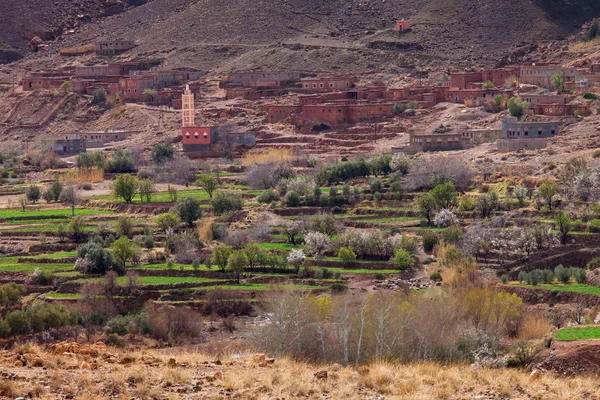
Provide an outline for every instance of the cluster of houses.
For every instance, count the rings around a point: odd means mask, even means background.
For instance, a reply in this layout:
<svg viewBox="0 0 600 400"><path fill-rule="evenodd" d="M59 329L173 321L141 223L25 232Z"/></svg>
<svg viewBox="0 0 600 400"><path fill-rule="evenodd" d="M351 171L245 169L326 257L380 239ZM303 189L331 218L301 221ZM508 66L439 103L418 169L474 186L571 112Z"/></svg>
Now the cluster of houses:
<svg viewBox="0 0 600 400"><path fill-rule="evenodd" d="M285 96L290 93L299 94L293 104L280 101L266 105L268 123L287 122L298 128L326 129L347 127L363 122L379 121L392 117L406 107L427 109L443 102L459 103L471 106L482 106L505 101L516 95L529 104L524 121L506 119L502 121L502 130L474 130L434 132L428 133L421 130L410 130L409 146L393 149L409 153L466 149L480 143L497 141L499 151L512 151L545 147L548 139L558 133L558 123L535 121L535 116L556 117L589 115L592 111L589 101L575 101L576 96L600 87L600 65L593 65L588 68L567 68L552 63L529 63L524 65L467 72L451 72L439 83L422 83L400 88L381 86L359 86L355 77L308 72L251 70L234 72L220 82L227 99L240 98L250 100ZM216 156L218 144L226 137L218 126L197 126L194 117L194 92L200 88L190 83L202 77L206 72L191 68L159 69L162 59L135 59L131 61L112 62L105 65L68 67L57 70L30 73L22 79L23 91L58 90L67 82L74 93L92 94L100 88L124 101L132 102L147 101L157 104L167 104L183 110L182 139L184 153L194 157ZM129 133L99 132L66 134L63 142L56 144L56 151L65 154L102 146L108 141L121 140ZM136 45L129 41L111 41L107 43L96 43L96 51L110 56ZM527 84L550 89L553 85L552 78L558 72L562 72L564 93L544 94L522 87ZM250 145L256 143L254 133L234 134L234 142L238 145ZM399 21L395 29L400 32L410 29L408 21ZM152 98L148 98L148 89L152 89Z"/></svg>
<svg viewBox="0 0 600 400"><path fill-rule="evenodd" d="M207 72L191 68L159 69L162 59L137 59L133 60L109 63L105 65L68 67L50 71L32 72L23 77L22 82L23 91L60 90L67 81L73 93L91 94L102 87L108 95L113 95L123 101L132 102L147 101L157 104L166 104L177 106L183 90L180 86L200 78ZM153 95L149 98L145 97L145 89L153 89Z"/></svg>
<svg viewBox="0 0 600 400"><path fill-rule="evenodd" d="M465 150L473 147L478 144L495 142L499 152L513 152L521 150L529 150L545 148L547 144L547 140L557 135L559 131L559 123L546 121L525 119L520 121L516 118L502 118L502 129L467 129L456 131L434 131L429 133L424 130L413 129L409 131L409 145L402 147L393 147L391 151L395 153L402 152L408 154L414 154L422 152L447 151Z"/></svg>

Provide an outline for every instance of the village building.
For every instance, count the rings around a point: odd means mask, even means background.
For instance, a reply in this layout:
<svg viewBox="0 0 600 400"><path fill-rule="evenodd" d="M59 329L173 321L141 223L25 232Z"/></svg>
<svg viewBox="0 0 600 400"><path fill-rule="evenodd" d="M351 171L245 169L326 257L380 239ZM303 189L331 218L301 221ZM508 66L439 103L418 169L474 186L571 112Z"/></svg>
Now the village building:
<svg viewBox="0 0 600 400"><path fill-rule="evenodd" d="M122 53L135 47L135 42L132 40L108 40L98 41L94 42L95 49L96 55L108 55L106 56L116 55Z"/></svg>
<svg viewBox="0 0 600 400"><path fill-rule="evenodd" d="M274 97L279 97L287 95L290 91L287 89L272 88L262 89L258 89L238 87L226 88L226 100L238 99L251 100L260 100L261 98Z"/></svg>
<svg viewBox="0 0 600 400"><path fill-rule="evenodd" d="M398 32L403 32L409 30L411 26L409 21L404 19L400 19L402 20L397 20L394 27L394 30Z"/></svg>
<svg viewBox="0 0 600 400"><path fill-rule="evenodd" d="M473 145L478 145L486 143L492 143L501 138L502 136L502 129L486 128L468 128L462 133L466 136L470 138Z"/></svg>
<svg viewBox="0 0 600 400"><path fill-rule="evenodd" d="M101 148L110 143L124 140L133 134L138 133L138 131L117 131L110 130L103 132L95 132L91 131L87 132L80 132L76 134L85 141L87 148Z"/></svg>
<svg viewBox="0 0 600 400"><path fill-rule="evenodd" d="M476 89L457 89L451 88L446 90L446 101L449 102L465 104L472 106L481 106L488 102L492 102L497 95L499 95L506 100L513 96L513 91L510 89L495 88L487 89L480 88Z"/></svg>
<svg viewBox="0 0 600 400"><path fill-rule="evenodd" d="M57 138L53 139L42 139L40 142L42 148L47 149L47 151L51 151L60 156L68 156L75 155L86 152L87 150L86 140L79 134L75 133L64 134Z"/></svg>
<svg viewBox="0 0 600 400"><path fill-rule="evenodd" d="M297 84L301 79L301 73L296 71L271 71L252 70L248 71L240 71L234 72L228 77L221 81L220 86L223 88L233 87L256 88L280 88L291 87Z"/></svg>
<svg viewBox="0 0 600 400"><path fill-rule="evenodd" d="M182 96L182 143L184 152L189 158L212 157L219 156L218 146L221 140L233 140L236 146L243 145L251 146L256 143L254 132L242 133L237 133L221 132L218 126L196 126L195 121L195 111L194 96L187 84ZM223 135L228 135L227 139Z"/></svg>
<svg viewBox="0 0 600 400"><path fill-rule="evenodd" d="M516 118L504 118L502 121L502 138L498 139L497 143L498 151L503 152L510 152L527 149L540 149L547 147L547 139L556 136L559 131L558 122L526 121L520 121Z"/></svg>
<svg viewBox="0 0 600 400"><path fill-rule="evenodd" d="M300 83L303 90L310 91L334 91L347 90L354 87L355 79L356 78L350 77L322 76L324 77L310 78L306 78L302 79Z"/></svg>
<svg viewBox="0 0 600 400"><path fill-rule="evenodd" d="M549 94L535 95L526 93L521 96L521 100L528 102L531 107L535 107L539 104L567 104L574 100L576 96L569 95Z"/></svg>
<svg viewBox="0 0 600 400"><path fill-rule="evenodd" d="M454 151L467 149L473 147L472 138L468 132L436 132L428 133L424 130L416 130L414 129L409 131L409 145L404 147L393 147L391 152L396 153L400 152L408 154L414 154L422 152L443 151Z"/></svg>
<svg viewBox="0 0 600 400"><path fill-rule="evenodd" d="M119 94L119 80L129 75L130 71L139 71L149 69L161 63L162 59L137 59L132 61L109 63L108 65L67 67L49 71L32 72L25 75L22 79L22 87L24 91L57 90L65 82L71 82L71 90L76 93L90 93L100 87L104 87L109 94Z"/></svg>
<svg viewBox="0 0 600 400"><path fill-rule="evenodd" d="M563 82L565 89L570 90L574 92L581 93L593 86L600 81L600 74L590 69L582 68L564 67L556 63L528 63L520 66L520 83L530 84L548 88L552 87L552 78L557 72L562 71L563 75Z"/></svg>
<svg viewBox="0 0 600 400"><path fill-rule="evenodd" d="M539 104L526 110L529 115L549 116L553 116L557 117L562 116L580 116L584 117L592 114L590 103L573 103L567 104L556 103L552 104Z"/></svg>

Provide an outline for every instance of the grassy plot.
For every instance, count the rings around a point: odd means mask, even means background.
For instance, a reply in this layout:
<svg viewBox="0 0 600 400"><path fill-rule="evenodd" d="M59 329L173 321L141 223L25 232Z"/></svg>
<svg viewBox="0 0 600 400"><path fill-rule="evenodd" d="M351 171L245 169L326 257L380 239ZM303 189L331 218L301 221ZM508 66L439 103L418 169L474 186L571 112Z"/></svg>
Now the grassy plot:
<svg viewBox="0 0 600 400"><path fill-rule="evenodd" d="M8 225L0 226L0 231L5 232L37 232L41 233L50 232L57 232L59 224L56 223L52 224L30 224L28 225L15 227L13 223L12 227ZM91 232L97 230L97 226L85 226L84 229L85 232Z"/></svg>
<svg viewBox="0 0 600 400"><path fill-rule="evenodd" d="M74 293L76 294L68 293L63 293L49 292L43 295L45 296L52 299L78 299L82 297L82 295L80 294Z"/></svg>
<svg viewBox="0 0 600 400"><path fill-rule="evenodd" d="M588 326L584 327L571 327L560 329L555 335L555 339L560 341L581 340L596 339L600 339L600 326Z"/></svg>
<svg viewBox="0 0 600 400"><path fill-rule="evenodd" d="M264 249L273 249L290 250L301 247L302 246L294 246L288 243L269 243L261 242L263 243L259 243L259 246Z"/></svg>
<svg viewBox="0 0 600 400"><path fill-rule="evenodd" d="M73 264L18 264L0 264L0 271L13 272L33 272L37 268L43 271L49 272L58 271L73 270Z"/></svg>
<svg viewBox="0 0 600 400"><path fill-rule="evenodd" d="M223 282L223 280L213 279L198 277L174 277L152 276L144 276L138 277L138 281L142 286L151 285L166 285L171 284L194 283L216 282L215 283ZM99 280L103 278L83 278L72 281L74 282L83 283L95 280ZM127 277L122 277L117 278L117 284L121 285L125 285L127 282Z"/></svg>
<svg viewBox="0 0 600 400"><path fill-rule="evenodd" d="M24 212L20 209L0 209L0 219L7 218L30 217L71 217L72 213L71 208L64 208L60 209L35 209L27 210ZM90 215L104 215L115 214L115 212L103 210L85 209L76 209L74 214L83 216Z"/></svg>
<svg viewBox="0 0 600 400"><path fill-rule="evenodd" d="M574 292L579 293L590 294L600 296L600 288L594 286L583 284L542 284L534 286L532 285L523 285L516 283L511 283L510 286L525 287L525 288L540 289L554 291Z"/></svg>
<svg viewBox="0 0 600 400"><path fill-rule="evenodd" d="M210 200L210 198L206 191L202 189L194 189L192 190L180 190L177 192L178 200L191 196L197 198L201 200ZM151 202L172 202L168 192L157 192L152 195ZM95 196L91 196L90 199L115 201L116 199L111 195L99 195ZM136 196L133 201L133 203L141 203L139 196ZM117 201L121 202L124 201L120 199Z"/></svg>

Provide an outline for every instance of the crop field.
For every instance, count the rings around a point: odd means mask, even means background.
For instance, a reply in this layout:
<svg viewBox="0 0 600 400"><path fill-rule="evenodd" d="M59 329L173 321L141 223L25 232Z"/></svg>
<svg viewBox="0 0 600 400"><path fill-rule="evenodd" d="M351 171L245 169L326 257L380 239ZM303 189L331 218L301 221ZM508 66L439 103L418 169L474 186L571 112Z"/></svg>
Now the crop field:
<svg viewBox="0 0 600 400"><path fill-rule="evenodd" d="M559 291L580 293L589 294L600 296L600 287L593 286L585 284L544 284L534 285L521 285L516 283L510 285L515 286L525 287L533 289L538 289L554 291Z"/></svg>
<svg viewBox="0 0 600 400"><path fill-rule="evenodd" d="M554 336L555 339L561 341L585 340L596 339L600 339L600 326L587 326L583 327L569 327L560 329Z"/></svg>

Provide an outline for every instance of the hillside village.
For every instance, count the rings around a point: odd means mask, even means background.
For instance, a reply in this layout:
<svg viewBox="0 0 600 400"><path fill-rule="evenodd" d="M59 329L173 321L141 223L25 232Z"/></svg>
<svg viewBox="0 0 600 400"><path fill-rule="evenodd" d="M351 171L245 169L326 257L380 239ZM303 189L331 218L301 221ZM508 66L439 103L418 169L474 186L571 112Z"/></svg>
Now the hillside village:
<svg viewBox="0 0 600 400"><path fill-rule="evenodd" d="M111 5L111 15L84 16L59 38L30 38L27 55L3 64L0 73L0 398L94 399L99 398L173 399L220 398L351 398L370 399L597 398L600 394L594 379L600 370L600 280L597 275L600 264L600 19L590 19L561 39L501 56L493 63L441 61L399 67L343 65L307 68L278 66L272 60L281 52L362 52L350 31L325 37L303 33L292 42L244 43L254 49L218 64L197 61L185 51L149 51L145 32L124 37L97 33L90 40L89 30L167 4L157 1ZM427 37L423 13L435 10L433 3L410 16L380 18L378 31L368 31L370 49L383 58L412 56L424 63L428 42L402 42ZM273 51L262 66L256 54L261 51ZM349 14L372 13L367 6Z"/></svg>

